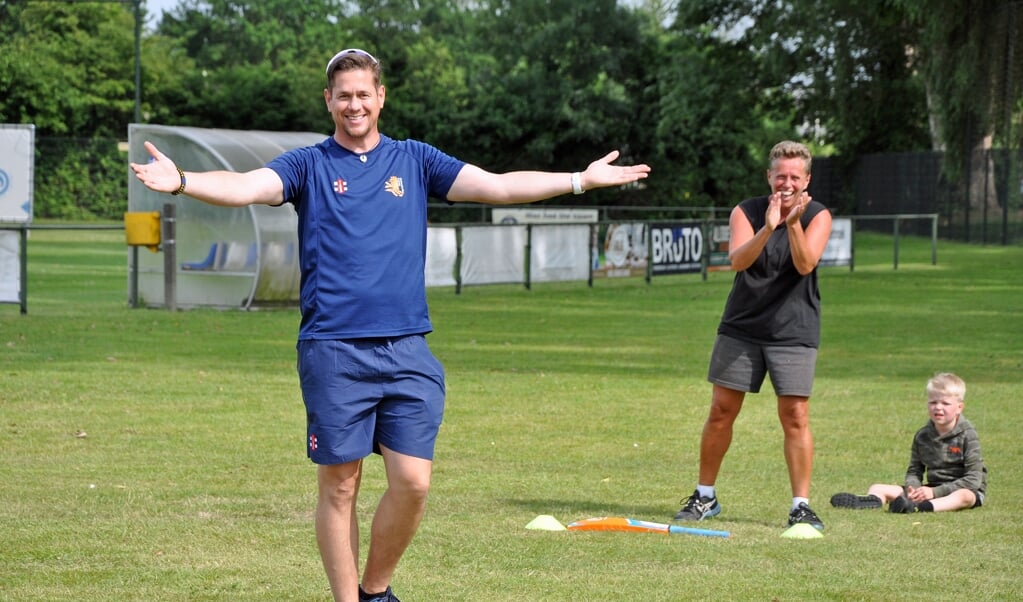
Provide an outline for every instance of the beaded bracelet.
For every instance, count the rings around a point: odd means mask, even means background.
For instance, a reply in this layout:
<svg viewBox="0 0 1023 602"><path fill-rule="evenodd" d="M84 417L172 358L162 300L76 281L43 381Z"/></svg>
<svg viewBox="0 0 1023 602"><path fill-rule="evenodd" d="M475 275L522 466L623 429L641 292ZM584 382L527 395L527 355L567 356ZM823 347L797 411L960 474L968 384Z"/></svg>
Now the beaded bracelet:
<svg viewBox="0 0 1023 602"><path fill-rule="evenodd" d="M172 195L176 196L181 194L185 191L186 185L186 178L183 171L179 168L176 168L178 172L180 179L180 184L179 188L171 193Z"/></svg>

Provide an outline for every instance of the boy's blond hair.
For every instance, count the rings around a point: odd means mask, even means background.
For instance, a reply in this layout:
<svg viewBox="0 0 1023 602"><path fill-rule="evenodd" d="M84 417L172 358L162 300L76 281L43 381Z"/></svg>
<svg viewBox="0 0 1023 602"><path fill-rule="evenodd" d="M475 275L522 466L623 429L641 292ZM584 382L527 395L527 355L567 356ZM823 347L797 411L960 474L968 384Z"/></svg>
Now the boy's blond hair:
<svg viewBox="0 0 1023 602"><path fill-rule="evenodd" d="M938 396L943 397L951 396L959 399L959 401L964 401L965 397L966 387L965 382L959 377L952 373L943 372L935 374L928 382L926 390L929 398Z"/></svg>

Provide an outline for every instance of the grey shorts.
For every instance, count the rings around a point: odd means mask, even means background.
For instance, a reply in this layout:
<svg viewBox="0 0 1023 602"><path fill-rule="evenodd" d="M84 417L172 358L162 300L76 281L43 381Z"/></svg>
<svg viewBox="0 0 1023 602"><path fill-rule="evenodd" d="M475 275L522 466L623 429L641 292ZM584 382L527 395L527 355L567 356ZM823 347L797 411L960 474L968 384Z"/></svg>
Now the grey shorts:
<svg viewBox="0 0 1023 602"><path fill-rule="evenodd" d="M723 335L718 335L713 348L707 378L711 382L730 389L747 392L758 393L767 374L769 374L776 394L786 396L811 397L818 349L802 346L774 346L751 343Z"/></svg>
<svg viewBox="0 0 1023 602"><path fill-rule="evenodd" d="M976 490L969 490L975 494L975 502L971 508L978 508L983 506L985 499L985 494ZM938 486L938 484L925 483L925 486L934 488Z"/></svg>

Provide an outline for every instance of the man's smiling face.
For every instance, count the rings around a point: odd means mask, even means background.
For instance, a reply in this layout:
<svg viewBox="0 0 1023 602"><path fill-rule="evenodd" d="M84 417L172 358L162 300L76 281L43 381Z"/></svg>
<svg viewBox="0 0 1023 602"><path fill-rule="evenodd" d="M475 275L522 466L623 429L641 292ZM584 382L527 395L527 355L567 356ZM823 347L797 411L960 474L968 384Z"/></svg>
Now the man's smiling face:
<svg viewBox="0 0 1023 602"><path fill-rule="evenodd" d="M332 86L324 90L324 99L336 126L336 136L340 136L342 145L355 150L361 147L366 150L375 146L379 134L377 128L379 116L385 100L385 89L383 85L377 85L372 71L368 69L355 69L333 73Z"/></svg>

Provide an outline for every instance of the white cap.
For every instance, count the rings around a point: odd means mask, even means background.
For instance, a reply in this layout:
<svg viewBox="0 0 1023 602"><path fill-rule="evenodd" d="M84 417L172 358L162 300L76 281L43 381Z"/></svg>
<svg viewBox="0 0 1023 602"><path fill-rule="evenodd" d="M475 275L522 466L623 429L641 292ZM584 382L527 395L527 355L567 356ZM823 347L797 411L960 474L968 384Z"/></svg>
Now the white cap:
<svg viewBox="0 0 1023 602"><path fill-rule="evenodd" d="M340 51L334 55L328 63L326 69L326 75L329 77L333 68L340 59L347 55L353 54L368 57L375 65L379 61L371 54L361 49L355 48L349 48Z"/></svg>

